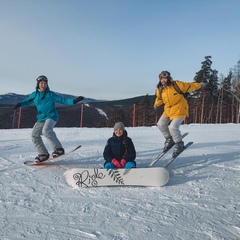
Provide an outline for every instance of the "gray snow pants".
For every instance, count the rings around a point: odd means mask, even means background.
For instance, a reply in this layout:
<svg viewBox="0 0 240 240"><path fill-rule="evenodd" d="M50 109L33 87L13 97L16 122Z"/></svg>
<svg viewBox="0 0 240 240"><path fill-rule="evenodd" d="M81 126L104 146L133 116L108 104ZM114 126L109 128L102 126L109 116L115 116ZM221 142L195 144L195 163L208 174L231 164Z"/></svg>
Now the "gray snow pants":
<svg viewBox="0 0 240 240"><path fill-rule="evenodd" d="M47 154L48 152L43 142L41 135L42 135L49 141L51 145L54 150L57 148L62 148L62 146L55 133L53 130L54 127L56 123L55 121L51 119L48 119L42 122L36 122L33 128L32 133L32 141L39 155L40 154Z"/></svg>
<svg viewBox="0 0 240 240"><path fill-rule="evenodd" d="M166 139L171 137L172 136L174 142L176 143L181 141L182 140L181 133L179 129L181 124L185 118L178 118L172 120L172 122L169 118L167 118L162 114L158 122L157 121L157 125L163 135ZM171 121L171 123L169 122Z"/></svg>

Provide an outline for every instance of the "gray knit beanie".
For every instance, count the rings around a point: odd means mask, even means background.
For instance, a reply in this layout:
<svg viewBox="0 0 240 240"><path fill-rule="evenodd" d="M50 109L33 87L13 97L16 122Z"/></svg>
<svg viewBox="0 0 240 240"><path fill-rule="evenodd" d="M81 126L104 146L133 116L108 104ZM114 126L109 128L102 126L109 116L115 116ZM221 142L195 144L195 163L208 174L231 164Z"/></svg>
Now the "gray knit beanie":
<svg viewBox="0 0 240 240"><path fill-rule="evenodd" d="M118 122L116 123L115 123L114 127L114 131L118 129L120 129L124 131L125 129L125 127L123 123L122 122Z"/></svg>

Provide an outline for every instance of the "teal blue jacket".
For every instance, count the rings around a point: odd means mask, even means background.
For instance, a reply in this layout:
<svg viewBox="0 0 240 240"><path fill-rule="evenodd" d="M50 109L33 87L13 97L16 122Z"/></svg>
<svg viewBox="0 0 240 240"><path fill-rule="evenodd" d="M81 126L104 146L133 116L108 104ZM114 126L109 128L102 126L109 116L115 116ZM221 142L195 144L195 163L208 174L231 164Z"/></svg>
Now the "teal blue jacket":
<svg viewBox="0 0 240 240"><path fill-rule="evenodd" d="M46 120L47 119L51 119L57 122L59 117L55 105L55 103L63 104L64 105L74 105L73 101L74 99L67 98L69 99L67 99L60 96L51 91L49 87L47 87L46 91L42 92L41 92L37 90L36 91L31 93L27 98L22 101L21 102L21 107L24 108L30 105L35 104L35 105L37 109L37 122L41 122Z"/></svg>

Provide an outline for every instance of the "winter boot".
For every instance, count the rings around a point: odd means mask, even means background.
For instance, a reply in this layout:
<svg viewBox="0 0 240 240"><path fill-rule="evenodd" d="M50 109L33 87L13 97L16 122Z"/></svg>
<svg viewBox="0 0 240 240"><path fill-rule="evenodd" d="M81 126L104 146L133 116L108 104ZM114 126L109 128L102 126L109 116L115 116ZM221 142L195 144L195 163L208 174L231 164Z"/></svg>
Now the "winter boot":
<svg viewBox="0 0 240 240"><path fill-rule="evenodd" d="M38 155L35 159L36 162L41 162L45 161L49 159L49 154L48 153L46 154L38 154Z"/></svg>
<svg viewBox="0 0 240 240"><path fill-rule="evenodd" d="M52 154L53 157L56 158L54 157L59 157L59 156L64 154L65 152L63 148L59 148L55 149L55 150Z"/></svg>
<svg viewBox="0 0 240 240"><path fill-rule="evenodd" d="M168 138L167 138L165 142L165 145L163 149L164 152L171 148L174 144L174 142L172 138L172 137Z"/></svg>
<svg viewBox="0 0 240 240"><path fill-rule="evenodd" d="M183 141L179 141L181 142L176 143L174 149L172 157L173 155L173 157L177 155L183 150L184 146L184 142Z"/></svg>

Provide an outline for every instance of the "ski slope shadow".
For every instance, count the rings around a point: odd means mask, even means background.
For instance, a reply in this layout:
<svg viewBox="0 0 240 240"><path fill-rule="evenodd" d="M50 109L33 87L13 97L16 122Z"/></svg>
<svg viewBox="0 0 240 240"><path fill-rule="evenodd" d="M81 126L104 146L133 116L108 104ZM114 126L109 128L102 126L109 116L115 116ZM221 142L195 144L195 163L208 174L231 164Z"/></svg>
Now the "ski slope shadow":
<svg viewBox="0 0 240 240"><path fill-rule="evenodd" d="M211 168L214 173L216 170L216 177L218 174L219 168L229 169L231 171L240 171L240 167L232 167L239 161L240 157L240 153L238 150L230 152L225 152L220 151L219 153L211 153L211 148L217 146L221 147L222 146L236 146L236 142L228 143L215 143L209 144L207 148L205 143L204 145L201 144L195 144L190 148L196 148L195 152L203 147L205 147L204 154L189 156L189 153L187 156L181 155L167 168L170 173L170 179L168 185L173 185L184 184L190 181L200 181L201 179L205 179L209 177L209 172L204 170L207 168Z"/></svg>

